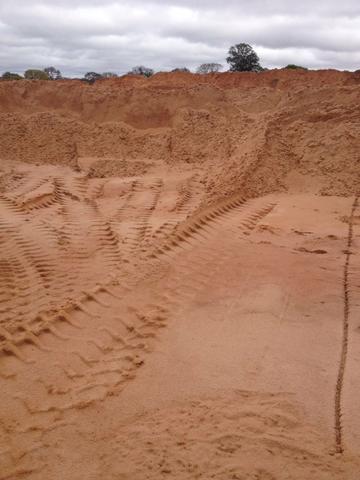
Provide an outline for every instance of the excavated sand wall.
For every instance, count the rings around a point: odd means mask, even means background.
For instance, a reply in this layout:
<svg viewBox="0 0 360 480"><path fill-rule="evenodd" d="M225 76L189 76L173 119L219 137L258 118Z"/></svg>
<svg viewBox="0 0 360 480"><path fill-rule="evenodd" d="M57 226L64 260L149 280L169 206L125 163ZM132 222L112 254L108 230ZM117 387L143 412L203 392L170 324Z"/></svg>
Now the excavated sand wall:
<svg viewBox="0 0 360 480"><path fill-rule="evenodd" d="M332 71L276 71L256 73L196 75L183 73L169 74L158 74L149 79L130 77L100 81L91 86L77 80L52 82L34 81L0 82L0 158L35 163L55 163L78 168L78 159L82 157L94 157L114 162L165 162L170 165L191 164L206 171L204 181L209 197L225 196L240 191L249 196L288 189L287 175L291 172L319 179L319 191L324 194L349 195L355 191L359 182L360 134L360 74Z"/></svg>

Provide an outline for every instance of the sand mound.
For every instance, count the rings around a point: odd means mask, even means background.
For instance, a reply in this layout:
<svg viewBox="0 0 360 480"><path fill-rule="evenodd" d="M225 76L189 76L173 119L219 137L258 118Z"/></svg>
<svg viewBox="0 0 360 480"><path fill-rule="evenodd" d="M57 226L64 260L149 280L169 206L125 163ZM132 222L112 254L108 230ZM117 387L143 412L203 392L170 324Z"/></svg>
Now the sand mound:
<svg viewBox="0 0 360 480"><path fill-rule="evenodd" d="M359 81L359 74L330 71L309 72L299 71L272 71L259 74L217 74L204 76L184 74L159 74L149 79L126 77L98 82L92 86L76 81L48 82L1 82L0 87L0 158L37 163L54 163L76 167L79 157L116 157L120 162L129 161L164 162L169 165L189 164L202 167L210 174L206 179L206 187L210 198L243 191L248 195L256 195L274 191L287 191L290 187L286 176L293 171L318 179L322 194L351 194L356 190L359 179Z"/></svg>

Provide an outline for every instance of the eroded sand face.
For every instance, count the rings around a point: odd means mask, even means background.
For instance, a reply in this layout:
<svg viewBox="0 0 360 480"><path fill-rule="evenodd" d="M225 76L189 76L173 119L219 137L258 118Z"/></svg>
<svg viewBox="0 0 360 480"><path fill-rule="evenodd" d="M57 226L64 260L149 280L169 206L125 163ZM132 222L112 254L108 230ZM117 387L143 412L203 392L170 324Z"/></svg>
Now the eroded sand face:
<svg viewBox="0 0 360 480"><path fill-rule="evenodd" d="M42 162L36 165L6 158L1 162L0 343L0 379L2 396L0 404L0 478L147 479L169 478L268 479L354 479L358 477L360 444L358 324L360 298L359 277L360 207L357 201L351 162L343 164L342 178L321 174L323 165L308 166L309 157L272 183L254 173L254 187L236 189L236 182L246 178L237 167L231 181L231 161L225 165L178 162L174 164L142 154L131 160L105 156L105 162L87 152L76 157L76 167ZM248 91L242 112L261 116L267 99L262 89L256 109ZM147 120L134 114L130 121L144 127ZM213 191L233 181L222 195ZM165 117L156 117L159 129L164 128ZM331 166L340 161L333 152ZM305 141L303 128L298 143Z"/></svg>

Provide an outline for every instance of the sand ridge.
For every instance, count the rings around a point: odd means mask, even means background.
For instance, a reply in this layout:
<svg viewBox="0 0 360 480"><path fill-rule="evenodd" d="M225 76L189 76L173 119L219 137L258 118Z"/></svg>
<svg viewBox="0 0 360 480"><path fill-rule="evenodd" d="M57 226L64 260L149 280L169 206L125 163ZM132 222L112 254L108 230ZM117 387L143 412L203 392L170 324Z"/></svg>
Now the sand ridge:
<svg viewBox="0 0 360 480"><path fill-rule="evenodd" d="M0 158L37 163L51 163L67 165L77 168L81 157L96 157L120 164L139 162L160 164L164 162L174 168L185 163L195 167L203 167L210 174L204 178L209 201L235 193L239 188L247 195L258 195L270 192L287 190L286 176L292 172L319 178L322 193L346 195L356 190L359 179L358 159L359 117L359 74L330 71L308 72L277 70L258 74L253 73L201 75L177 74L159 74L149 79L125 77L113 80L104 80L88 86L79 81L43 82L1 82L0 87Z"/></svg>

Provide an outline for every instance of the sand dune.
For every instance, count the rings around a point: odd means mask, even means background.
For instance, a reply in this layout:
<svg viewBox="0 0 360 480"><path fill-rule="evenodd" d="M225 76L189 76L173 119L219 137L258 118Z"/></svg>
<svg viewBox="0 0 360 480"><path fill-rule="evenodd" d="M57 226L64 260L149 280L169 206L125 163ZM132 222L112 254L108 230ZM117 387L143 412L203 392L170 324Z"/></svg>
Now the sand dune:
<svg viewBox="0 0 360 480"><path fill-rule="evenodd" d="M146 479L171 478L266 479L356 479L359 471L360 417L356 404L360 391L358 318L360 301L359 100L359 75L350 73L273 71L260 74L220 74L214 75L160 74L146 80L128 77L86 85L79 82L0 82L0 380L2 396L0 404L0 478Z"/></svg>

